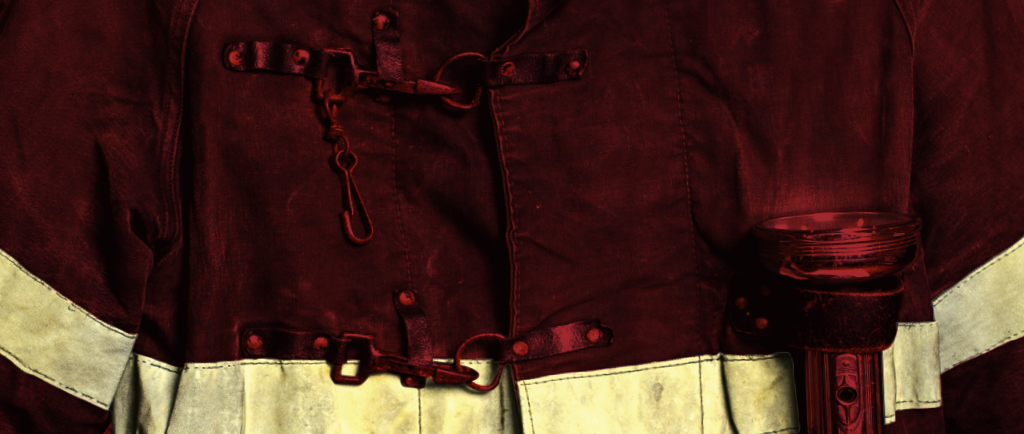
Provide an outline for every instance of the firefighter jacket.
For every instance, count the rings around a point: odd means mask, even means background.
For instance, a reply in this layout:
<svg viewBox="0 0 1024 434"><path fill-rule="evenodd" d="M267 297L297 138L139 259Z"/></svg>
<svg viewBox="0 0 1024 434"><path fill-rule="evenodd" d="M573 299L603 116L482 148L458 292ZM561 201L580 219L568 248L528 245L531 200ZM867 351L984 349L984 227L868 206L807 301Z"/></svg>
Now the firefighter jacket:
<svg viewBox="0 0 1024 434"><path fill-rule="evenodd" d="M897 433L1018 432L1024 385L1019 366L1024 350L1023 252L1024 168L1024 6L1006 0L622 1L495 0L486 2L194 0L0 1L0 431L24 433L127 433L799 433L803 379L801 352L741 335L727 319L736 282L759 265L750 233L756 223L784 215L841 211L889 211L921 218L923 248L907 273L896 341L884 354L886 430Z"/></svg>

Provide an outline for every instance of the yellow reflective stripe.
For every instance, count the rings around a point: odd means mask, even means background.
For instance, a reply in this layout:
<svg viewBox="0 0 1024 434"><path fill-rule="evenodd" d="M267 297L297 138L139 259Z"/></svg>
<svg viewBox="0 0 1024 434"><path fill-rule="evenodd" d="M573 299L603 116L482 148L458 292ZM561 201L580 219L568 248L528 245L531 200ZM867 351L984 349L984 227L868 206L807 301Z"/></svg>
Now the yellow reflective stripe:
<svg viewBox="0 0 1024 434"><path fill-rule="evenodd" d="M1024 271L1024 238L992 259L936 298L933 303L935 317L939 327L940 366L943 372L1018 338L1024 335Z"/></svg>
<svg viewBox="0 0 1024 434"><path fill-rule="evenodd" d="M336 385L330 379L330 365L322 361L258 359L228 362L191 364L180 369L137 354L126 370L112 408L114 433L268 433L424 433L509 434L518 432L518 420L509 371L505 370L499 388L489 393L476 393L463 386L438 386L429 381L426 388L420 390L402 387L397 376L388 374L373 375L361 386ZM481 382L489 382L497 367L489 360L464 360L463 363L481 373ZM359 364L350 361L344 371L353 372Z"/></svg>
<svg viewBox="0 0 1024 434"><path fill-rule="evenodd" d="M108 408L134 344L135 335L126 333L96 318L30 273L4 252L0 250L0 353L25 372L103 409Z"/></svg>
<svg viewBox="0 0 1024 434"><path fill-rule="evenodd" d="M428 386L421 390L403 388L395 375L374 375L362 386L335 385L329 378L330 365L322 361L259 359L213 363L188 364L182 369L142 356L135 356L126 371L113 406L114 432L179 433L268 433L311 432L411 433L430 432L489 434L579 432L595 433L606 432L783 433L800 431L792 360L788 352L770 355L707 355L647 364L542 377L513 384L506 369L497 391L476 394L461 386ZM894 346L883 354L888 424L896 410L939 406L939 374L935 347L937 326L933 323L901 323ZM480 382L489 382L497 366L484 359L464 362L481 372ZM353 373L359 364L353 361L345 365L344 372Z"/></svg>
<svg viewBox="0 0 1024 434"><path fill-rule="evenodd" d="M594 433L652 433L675 432L710 433L791 433L800 431L792 360L787 352L764 356L739 356L725 355L703 356L588 372L557 375L518 382L524 432L528 434L577 432Z"/></svg>
<svg viewBox="0 0 1024 434"><path fill-rule="evenodd" d="M938 325L934 322L922 322L920 323L900 323L894 344L883 352L883 383L885 424L894 423L896 411L915 409L934 408L941 406L941 391L938 346Z"/></svg>

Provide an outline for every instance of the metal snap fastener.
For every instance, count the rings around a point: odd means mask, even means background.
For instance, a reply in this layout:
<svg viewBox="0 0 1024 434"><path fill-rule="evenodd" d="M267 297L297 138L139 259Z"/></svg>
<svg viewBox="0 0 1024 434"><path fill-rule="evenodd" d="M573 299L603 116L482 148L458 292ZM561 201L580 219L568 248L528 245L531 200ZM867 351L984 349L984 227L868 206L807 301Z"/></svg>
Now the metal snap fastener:
<svg viewBox="0 0 1024 434"><path fill-rule="evenodd" d="M565 70L566 74L573 78L577 78L581 75L582 71L582 64L576 60L571 60L566 66Z"/></svg>
<svg viewBox="0 0 1024 434"><path fill-rule="evenodd" d="M309 59L310 55L308 51L300 49L293 53L293 59L296 64L300 65L304 65Z"/></svg>
<svg viewBox="0 0 1024 434"><path fill-rule="evenodd" d="M516 68L514 62L506 62L500 67L500 71L503 76L509 77L514 76L516 72Z"/></svg>
<svg viewBox="0 0 1024 434"><path fill-rule="evenodd" d="M372 21L375 29L380 30L386 29L390 24L389 18L385 15L379 12L374 14Z"/></svg>
<svg viewBox="0 0 1024 434"><path fill-rule="evenodd" d="M529 346L525 342L519 341L513 344L513 351L516 355L521 356L526 355L529 351Z"/></svg>
<svg viewBox="0 0 1024 434"><path fill-rule="evenodd" d="M261 337L257 335L253 334L254 335L250 335L246 342L246 346L250 349L255 350L260 349L263 345L263 341Z"/></svg>
<svg viewBox="0 0 1024 434"><path fill-rule="evenodd" d="M755 326L759 329L763 329L767 328L768 324L768 320L766 318L760 317L755 320Z"/></svg>
<svg viewBox="0 0 1024 434"><path fill-rule="evenodd" d="M242 64L242 57L240 52L236 50L228 52L228 60L231 65L235 67L240 67Z"/></svg>
<svg viewBox="0 0 1024 434"><path fill-rule="evenodd" d="M415 294L411 291L404 291L399 294L399 302L403 305L407 306L412 305L415 301Z"/></svg>
<svg viewBox="0 0 1024 434"><path fill-rule="evenodd" d="M327 338L323 337L319 337L314 340L313 346L315 350L323 350L327 348L329 344Z"/></svg>
<svg viewBox="0 0 1024 434"><path fill-rule="evenodd" d="M589 342L594 343L598 342L602 336L602 331L597 328L591 328L587 333L586 337Z"/></svg>
<svg viewBox="0 0 1024 434"><path fill-rule="evenodd" d="M735 306L736 308L741 310L745 310L747 306L747 299L744 297L739 297L735 299Z"/></svg>

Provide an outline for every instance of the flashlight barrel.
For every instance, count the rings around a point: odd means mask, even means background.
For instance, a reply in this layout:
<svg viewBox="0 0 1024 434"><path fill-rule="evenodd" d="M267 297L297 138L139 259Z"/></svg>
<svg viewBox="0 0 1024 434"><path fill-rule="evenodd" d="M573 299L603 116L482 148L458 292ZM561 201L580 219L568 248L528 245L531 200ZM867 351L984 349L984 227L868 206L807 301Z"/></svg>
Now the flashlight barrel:
<svg viewBox="0 0 1024 434"><path fill-rule="evenodd" d="M806 389L808 434L881 434L884 420L883 405L883 388L881 368L881 353L852 354L848 353L829 353L810 350L806 352Z"/></svg>

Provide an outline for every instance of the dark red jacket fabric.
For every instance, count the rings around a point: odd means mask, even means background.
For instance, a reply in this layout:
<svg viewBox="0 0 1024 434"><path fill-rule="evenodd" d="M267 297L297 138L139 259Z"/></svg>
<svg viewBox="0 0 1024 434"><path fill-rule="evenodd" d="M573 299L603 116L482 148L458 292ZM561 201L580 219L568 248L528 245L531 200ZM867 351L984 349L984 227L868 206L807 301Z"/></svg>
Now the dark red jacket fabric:
<svg viewBox="0 0 1024 434"><path fill-rule="evenodd" d="M825 211L891 211L919 216L923 222L923 255L908 277L900 321L932 321L931 299L1024 236L1024 123L1024 33L1024 6L997 0L963 3L950 0L588 2L584 1L396 2L278 2L260 1L44 2L0 0L0 249L73 302L119 330L138 334L133 352L176 366L241 359L240 330L259 327L373 335L382 349L402 354L406 332L393 304L394 291L415 290L429 323L434 358L450 358L463 341L482 332L515 337L536 329L597 318L615 332L614 344L514 364L518 380L711 354L762 354L789 350L738 337L724 318L730 287L741 274L759 266L750 232L755 223L778 216ZM359 160L352 173L375 233L364 247L347 241L341 221L343 184L331 166L332 148L311 81L298 75L229 70L224 61L226 44L267 40L314 49L347 48L363 68L375 68L371 16L388 6L400 14L403 76L430 79L446 59L464 52L481 53L493 62L536 53L586 52L585 70L576 80L491 86L472 110L454 110L430 96L358 91L336 113ZM942 408L900 412L889 433L1016 432L1022 406L1019 340L944 373ZM103 432L108 413L64 393L0 358L0 430L14 432Z"/></svg>

